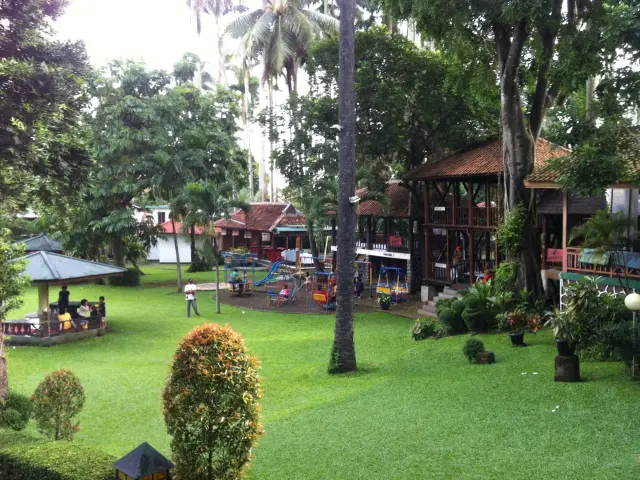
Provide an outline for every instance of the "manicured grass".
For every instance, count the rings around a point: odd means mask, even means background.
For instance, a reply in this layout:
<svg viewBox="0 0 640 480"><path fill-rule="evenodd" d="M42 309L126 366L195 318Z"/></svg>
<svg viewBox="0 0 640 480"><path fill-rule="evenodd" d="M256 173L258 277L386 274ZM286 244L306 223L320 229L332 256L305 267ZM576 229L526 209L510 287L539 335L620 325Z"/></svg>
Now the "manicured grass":
<svg viewBox="0 0 640 480"><path fill-rule="evenodd" d="M107 296L111 333L104 338L49 348L18 348L9 350L9 372L11 387L30 394L47 371L68 367L80 376L88 396L77 441L119 456L146 440L167 454L170 446L163 422L160 394L176 344L194 325L207 321L228 323L245 337L249 350L261 360L264 389L262 408L267 435L261 439L248 479L303 479L631 479L640 476L640 442L636 436L640 425L640 385L624 378L621 364L582 363L584 382L577 384L553 383L554 345L548 332L527 337L528 348L511 348L505 335L484 335L480 337L497 356L498 364L483 366L468 364L461 351L465 336L415 342L409 336L410 320L372 312L356 317L355 334L360 373L330 378L325 372L332 338L334 317L325 316L254 312L225 307L218 317L208 296L199 298L202 318L185 319L184 299L169 287L112 288L93 285L72 287L72 298ZM30 290L25 297L28 312L36 304L35 290Z"/></svg>
<svg viewBox="0 0 640 480"><path fill-rule="evenodd" d="M174 284L177 286L177 269L175 264L148 263L140 267L144 274L141 278L141 285L157 286L159 285L166 286ZM189 264L181 265L182 276L184 284L190 277L196 283L211 283L216 281L216 271L188 273ZM261 280L266 275L266 271L257 271L254 273L255 281ZM224 281L224 268L221 264L220 269L220 275L221 281ZM247 274L249 279L251 279L250 268ZM242 273L242 268L238 270Z"/></svg>

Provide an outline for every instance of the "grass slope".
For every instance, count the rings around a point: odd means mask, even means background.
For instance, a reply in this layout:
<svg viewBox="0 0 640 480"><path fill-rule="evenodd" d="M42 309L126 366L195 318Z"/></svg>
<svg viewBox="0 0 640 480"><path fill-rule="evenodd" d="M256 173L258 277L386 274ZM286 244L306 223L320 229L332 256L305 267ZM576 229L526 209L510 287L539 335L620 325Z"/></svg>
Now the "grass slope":
<svg viewBox="0 0 640 480"><path fill-rule="evenodd" d="M624 378L621 364L582 363L584 382L579 384L553 383L554 342L548 333L528 338L529 348L513 349L505 335L481 335L486 347L496 353L498 364L486 366L469 365L461 352L465 337L415 342L409 336L410 320L374 313L358 316L354 325L360 373L330 378L325 372L333 333L333 317L276 313L243 312L226 306L218 317L208 294L199 298L202 318L185 319L184 298L167 287L114 288L90 285L70 287L72 298L97 298L101 293L107 297L110 327L115 331L103 338L49 348L18 348L9 350L9 378L13 389L30 394L47 372L68 367L80 377L88 395L77 441L120 457L145 440L167 454L170 446L163 422L160 394L176 344L194 325L207 321L228 323L245 337L249 350L261 359L265 393L261 406L267 435L262 438L247 478L254 479L532 479L638 479L640 443L636 434L640 425L638 385ZM25 297L28 312L36 303L36 290L30 290ZM16 436L0 432L0 444Z"/></svg>

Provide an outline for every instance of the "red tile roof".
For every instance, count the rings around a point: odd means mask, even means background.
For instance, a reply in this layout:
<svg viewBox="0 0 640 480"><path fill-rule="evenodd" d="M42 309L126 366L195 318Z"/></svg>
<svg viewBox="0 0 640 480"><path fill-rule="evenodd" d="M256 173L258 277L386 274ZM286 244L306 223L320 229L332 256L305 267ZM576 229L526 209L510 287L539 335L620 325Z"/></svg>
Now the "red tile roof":
<svg viewBox="0 0 640 480"><path fill-rule="evenodd" d="M384 206L379 202L374 200L361 201L358 206L357 215L362 216L371 216L382 217L386 216L396 218L409 218L410 192L408 189L401 186L399 180L393 180L388 183L386 194L388 199L387 211L385 216ZM357 190L356 194L361 197L367 193L367 188Z"/></svg>
<svg viewBox="0 0 640 480"><path fill-rule="evenodd" d="M502 140L498 138L449 155L437 161L423 164L405 175L405 179L420 180L454 178L473 176L485 176L496 175L503 172ZM538 139L536 146L535 170L531 175L536 175L538 171L542 171L550 158L568 155L571 151L563 147L556 146L543 139Z"/></svg>
<svg viewBox="0 0 640 480"><path fill-rule="evenodd" d="M215 227L222 228L243 229L270 232L277 226L285 226L279 222L295 222L287 225L295 225L304 224L304 216L297 214L294 207L291 204L285 203L257 202L250 204L250 208L246 213L240 209L232 214L230 219L223 219L219 220L214 223Z"/></svg>
<svg viewBox="0 0 640 480"><path fill-rule="evenodd" d="M277 222L276 227L282 227L302 225L306 225L306 217L301 214L289 214L287 215L283 215Z"/></svg>
<svg viewBox="0 0 640 480"><path fill-rule="evenodd" d="M171 234L175 233L173 229L173 224L172 226L171 220L169 220L159 225L165 234ZM175 222L175 227L179 234L182 234L182 222ZM200 226L195 226L195 234L200 235L204 232L204 228Z"/></svg>

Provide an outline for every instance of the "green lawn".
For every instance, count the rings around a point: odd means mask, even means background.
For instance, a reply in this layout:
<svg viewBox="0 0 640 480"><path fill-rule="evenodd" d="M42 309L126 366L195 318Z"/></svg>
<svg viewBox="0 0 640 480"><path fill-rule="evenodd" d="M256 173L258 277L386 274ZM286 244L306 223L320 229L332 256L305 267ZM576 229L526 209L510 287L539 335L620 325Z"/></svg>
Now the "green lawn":
<svg viewBox="0 0 640 480"><path fill-rule="evenodd" d="M308 479L631 479L640 476L640 441L637 435L640 424L640 385L624 378L621 364L582 363L583 384L553 383L554 344L548 332L527 338L529 348L512 349L505 335L482 335L487 348L496 352L498 364L486 366L469 365L461 352L464 337L414 342L409 335L410 320L377 313L358 315L355 330L360 373L332 378L325 373L335 320L331 316L252 312L224 306L222 315L216 317L210 297L200 297L201 318L185 318L183 296L173 293L171 287L114 288L92 285L70 287L72 298L107 296L110 327L116 330L103 338L50 348L18 348L9 350L9 374L11 387L30 394L47 371L68 367L79 375L88 395L77 440L119 456L146 440L167 454L169 443L162 419L160 393L176 343L196 324L207 321L226 322L245 337L249 350L261 360L264 389L262 409L267 435L261 439L248 479ZM33 310L36 301L35 290L27 292L25 311ZM155 267L151 275L165 275L162 267Z"/></svg>
<svg viewBox="0 0 640 480"><path fill-rule="evenodd" d="M148 263L140 267L144 274L141 278L141 284L151 286L168 286L172 284L177 284L177 271L176 264L170 264ZM205 283L216 282L216 271L188 273L189 264L181 265L183 282L186 282L189 278L193 279L195 283ZM268 273L263 270L254 272L255 281L261 280ZM220 273L221 281L224 281L224 267L220 265ZM251 280L251 274L249 269L247 275ZM238 271L242 274L242 268Z"/></svg>

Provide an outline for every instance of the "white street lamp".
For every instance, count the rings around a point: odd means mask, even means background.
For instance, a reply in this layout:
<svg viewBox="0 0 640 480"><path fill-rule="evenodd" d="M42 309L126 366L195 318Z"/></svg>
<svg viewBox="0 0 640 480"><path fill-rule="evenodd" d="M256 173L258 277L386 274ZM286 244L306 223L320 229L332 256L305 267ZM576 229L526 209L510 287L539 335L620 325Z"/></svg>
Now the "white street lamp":
<svg viewBox="0 0 640 480"><path fill-rule="evenodd" d="M625 305L628 309L632 311L633 317L633 330L634 340L633 344L635 349L635 341L637 333L637 313L640 309L640 294L636 293L629 293L625 298ZM635 371L636 359L634 354L632 358L632 377L635 378Z"/></svg>

